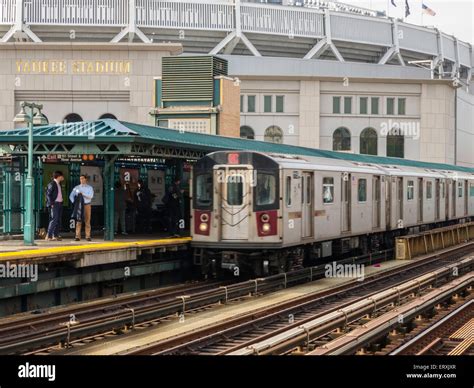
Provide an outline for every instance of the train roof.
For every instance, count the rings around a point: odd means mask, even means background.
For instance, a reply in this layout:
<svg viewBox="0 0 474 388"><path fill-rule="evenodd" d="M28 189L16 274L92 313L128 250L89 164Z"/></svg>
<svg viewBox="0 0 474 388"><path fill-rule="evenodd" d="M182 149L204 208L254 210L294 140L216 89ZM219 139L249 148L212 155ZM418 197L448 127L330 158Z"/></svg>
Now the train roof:
<svg viewBox="0 0 474 388"><path fill-rule="evenodd" d="M349 159L339 159L328 156L318 156L296 155L273 153L257 152L249 150L239 152L249 155L253 154L263 156L270 159L281 168L298 169L304 170L310 167L317 167L322 170L327 171L341 171L374 174L378 174L398 176L425 177L440 178L465 179L474 180L474 170L470 172L458 171L454 170L455 166L443 165L444 168L433 168L432 163L416 162L412 165L397 165L391 160L396 158L389 158L377 157L385 163L375 163L356 161ZM232 153L236 151L217 151L208 155L207 157L225 164L225 158L219 157L223 154ZM430 168L423 167L428 164ZM452 169L445 167L454 167Z"/></svg>

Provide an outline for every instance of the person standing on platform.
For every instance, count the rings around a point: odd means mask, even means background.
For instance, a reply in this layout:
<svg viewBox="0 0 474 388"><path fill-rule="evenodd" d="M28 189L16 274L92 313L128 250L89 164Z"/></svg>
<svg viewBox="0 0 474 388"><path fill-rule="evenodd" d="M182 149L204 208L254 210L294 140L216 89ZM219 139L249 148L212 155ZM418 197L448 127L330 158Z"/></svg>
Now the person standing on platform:
<svg viewBox="0 0 474 388"><path fill-rule="evenodd" d="M69 198L72 203L74 204L75 198L78 194L82 194L84 201L84 213L85 235L87 241L91 241L91 202L94 195L94 191L92 186L88 185L88 177L83 173L80 177L80 185L77 185L72 191ZM75 235L75 241L80 241L81 235L82 222L76 222Z"/></svg>
<svg viewBox="0 0 474 388"><path fill-rule="evenodd" d="M138 213L138 228L139 232L146 233L152 233L151 223L152 203L152 195L148 187L144 183L141 179L138 182L138 187L135 193L135 201Z"/></svg>
<svg viewBox="0 0 474 388"><path fill-rule="evenodd" d="M120 222L121 230L121 235L127 235L126 226L126 220L127 198L127 189L121 185L120 181L118 181L115 186L114 207L115 212L114 216L115 224L115 234L118 234L118 227Z"/></svg>
<svg viewBox="0 0 474 388"><path fill-rule="evenodd" d="M53 178L47 187L46 194L46 204L48 211L49 217L49 221L46 238L44 239L47 241L61 241L60 233L61 227L61 222L63 207L63 200L61 183L64 179L63 173L60 171L54 171Z"/></svg>
<svg viewBox="0 0 474 388"><path fill-rule="evenodd" d="M183 197L183 191L180 186L181 182L180 178L175 178L173 185L169 188L167 196L166 204L168 208L170 216L170 220L169 231L171 237L180 237L181 223L183 219L182 211Z"/></svg>

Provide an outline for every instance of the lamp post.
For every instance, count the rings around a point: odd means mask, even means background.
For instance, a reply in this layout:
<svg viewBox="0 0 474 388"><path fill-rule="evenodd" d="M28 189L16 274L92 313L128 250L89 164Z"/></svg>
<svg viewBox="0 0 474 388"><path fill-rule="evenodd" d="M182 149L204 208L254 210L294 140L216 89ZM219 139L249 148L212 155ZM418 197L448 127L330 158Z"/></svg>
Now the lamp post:
<svg viewBox="0 0 474 388"><path fill-rule="evenodd" d="M25 184L25 213L23 230L24 240L24 245L30 246L34 245L35 236L34 213L34 190L33 167L33 125L47 125L48 121L45 116L41 113L43 106L34 103L20 102L21 110L16 116L13 121L18 124L28 124L28 163L27 176ZM30 108L30 114L26 113L25 108Z"/></svg>

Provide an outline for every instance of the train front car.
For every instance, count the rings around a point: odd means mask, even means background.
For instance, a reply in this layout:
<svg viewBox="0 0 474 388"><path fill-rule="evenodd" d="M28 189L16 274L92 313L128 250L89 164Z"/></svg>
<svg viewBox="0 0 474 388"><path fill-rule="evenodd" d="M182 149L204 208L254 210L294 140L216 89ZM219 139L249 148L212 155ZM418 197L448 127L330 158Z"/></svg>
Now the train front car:
<svg viewBox="0 0 474 388"><path fill-rule="evenodd" d="M269 272L268 261L264 259L266 251L281 247L280 228L280 193L279 164L268 156L253 152L223 151L210 154L198 161L193 169L192 232L195 264L202 266L203 272L214 275L224 270L230 271L236 275L251 274L265 274Z"/></svg>

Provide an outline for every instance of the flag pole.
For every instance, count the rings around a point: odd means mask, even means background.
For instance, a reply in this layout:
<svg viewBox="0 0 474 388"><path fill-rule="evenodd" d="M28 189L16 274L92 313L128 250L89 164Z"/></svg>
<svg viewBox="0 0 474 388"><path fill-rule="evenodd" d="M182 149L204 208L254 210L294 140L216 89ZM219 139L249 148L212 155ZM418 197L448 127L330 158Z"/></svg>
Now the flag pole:
<svg viewBox="0 0 474 388"><path fill-rule="evenodd" d="M421 7L421 26L425 25L423 23L424 10L423 9L423 0L421 0L421 4L422 2Z"/></svg>

